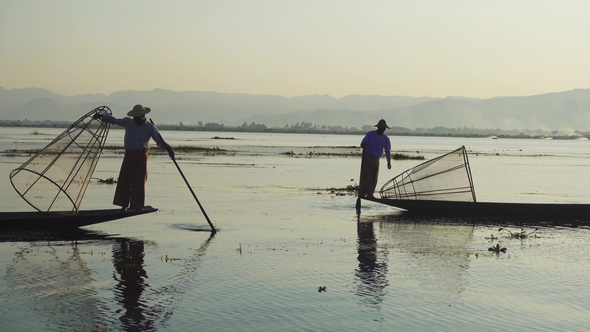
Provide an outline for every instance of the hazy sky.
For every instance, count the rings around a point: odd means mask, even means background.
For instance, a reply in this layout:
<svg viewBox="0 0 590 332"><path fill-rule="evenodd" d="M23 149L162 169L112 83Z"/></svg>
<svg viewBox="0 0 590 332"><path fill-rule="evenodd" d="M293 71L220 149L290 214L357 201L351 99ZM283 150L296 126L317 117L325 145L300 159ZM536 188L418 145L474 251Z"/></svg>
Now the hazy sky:
<svg viewBox="0 0 590 332"><path fill-rule="evenodd" d="M61 94L110 93L121 90L148 90L159 88L177 91L189 90L278 95L290 97L311 94L327 94L338 98L349 94L425 96L439 97L462 96L486 98L496 96L522 96L590 87L590 1L549 0L429 0L350 1L342 0L241 0L237 1L149 0L128 1L124 0L0 0L0 86L8 89L30 87L46 88Z"/></svg>

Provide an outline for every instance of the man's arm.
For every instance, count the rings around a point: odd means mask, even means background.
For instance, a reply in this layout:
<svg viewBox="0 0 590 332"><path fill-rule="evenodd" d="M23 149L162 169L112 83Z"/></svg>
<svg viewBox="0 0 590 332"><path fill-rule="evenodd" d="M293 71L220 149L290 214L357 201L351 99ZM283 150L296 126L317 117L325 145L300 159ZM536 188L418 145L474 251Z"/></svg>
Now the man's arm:
<svg viewBox="0 0 590 332"><path fill-rule="evenodd" d="M387 168L390 169L391 169L391 144L388 136L385 143L385 150L387 161Z"/></svg>
<svg viewBox="0 0 590 332"><path fill-rule="evenodd" d="M118 119L112 116L111 116L104 114L98 113L93 116L93 119L101 119L103 122L111 124L115 124L120 126L123 127L126 125L127 121L132 120L129 118L124 118Z"/></svg>
<svg viewBox="0 0 590 332"><path fill-rule="evenodd" d="M174 158L175 156L174 150L172 148L169 144L164 141L158 130L154 125L153 128L152 138L160 149L162 151L167 151L170 158Z"/></svg>

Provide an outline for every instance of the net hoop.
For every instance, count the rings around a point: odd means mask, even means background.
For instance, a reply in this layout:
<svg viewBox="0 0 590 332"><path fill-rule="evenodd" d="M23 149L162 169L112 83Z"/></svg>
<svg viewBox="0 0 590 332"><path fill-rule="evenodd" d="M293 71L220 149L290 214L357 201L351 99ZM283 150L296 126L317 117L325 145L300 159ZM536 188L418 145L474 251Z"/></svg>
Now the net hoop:
<svg viewBox="0 0 590 332"><path fill-rule="evenodd" d="M111 125L93 118L95 114L112 115L111 110L106 106L100 106L87 113L71 125L47 145L19 167L11 171L10 180L13 187L24 200L35 209L41 212L58 211L79 211L81 203L101 154Z"/></svg>

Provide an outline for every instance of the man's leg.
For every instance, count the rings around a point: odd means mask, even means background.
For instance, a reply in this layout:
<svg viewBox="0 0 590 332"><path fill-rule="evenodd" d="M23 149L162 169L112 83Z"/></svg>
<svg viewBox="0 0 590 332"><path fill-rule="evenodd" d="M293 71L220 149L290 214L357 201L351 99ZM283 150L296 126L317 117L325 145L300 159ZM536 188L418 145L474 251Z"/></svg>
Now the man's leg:
<svg viewBox="0 0 590 332"><path fill-rule="evenodd" d="M120 206L125 210L129 205L131 193L132 178L133 166L133 161L130 155L126 152L123 160L119 174L118 180L114 197L113 202L114 205Z"/></svg>
<svg viewBox="0 0 590 332"><path fill-rule="evenodd" d="M363 197L366 195L373 195L376 185L376 172L378 175L379 158L375 156L369 154L365 154L362 164L361 169L361 175L359 185L358 196Z"/></svg>
<svg viewBox="0 0 590 332"><path fill-rule="evenodd" d="M370 172L371 174L369 162L365 159L368 159L363 154L363 159L361 163L361 168L360 172L359 185L357 197L365 197L369 190L371 180L370 179Z"/></svg>
<svg viewBox="0 0 590 332"><path fill-rule="evenodd" d="M147 151L138 155L133 164L133 171L131 193L131 198L130 209L142 209L145 204L145 186L147 179L147 165L148 153Z"/></svg>
<svg viewBox="0 0 590 332"><path fill-rule="evenodd" d="M378 182L379 168L379 159L377 159L377 164L373 166L372 165L371 173L372 171L371 178L371 186L368 194L371 196L373 196Z"/></svg>

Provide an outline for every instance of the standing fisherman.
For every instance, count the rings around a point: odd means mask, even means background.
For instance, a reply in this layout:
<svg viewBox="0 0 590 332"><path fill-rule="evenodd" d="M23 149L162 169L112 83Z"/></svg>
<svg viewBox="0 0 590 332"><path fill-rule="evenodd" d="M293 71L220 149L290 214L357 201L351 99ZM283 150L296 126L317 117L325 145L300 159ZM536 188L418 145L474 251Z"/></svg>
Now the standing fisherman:
<svg viewBox="0 0 590 332"><path fill-rule="evenodd" d="M368 132L363 139L360 144L363 149L358 194L359 198L365 197L370 198L374 198L374 193L377 185L379 170L379 161L382 156L384 151L387 159L387 165L388 169L391 169L391 146L390 139L384 133L388 127L385 120L381 119L374 127L378 128L374 131Z"/></svg>
<svg viewBox="0 0 590 332"><path fill-rule="evenodd" d="M149 139L153 139L163 152L166 150L171 158L174 158L174 152L170 146L162 140L158 130L154 125L146 120L145 114L149 113L152 109L139 105L135 105L133 109L127 113L128 117L118 119L111 116L98 113L94 116L94 120L99 118L104 122L112 124L117 124L125 129L124 145L125 149L125 153L119 175L116 189L113 201L114 205L121 206L123 211L127 209L138 210L143 209L145 202L145 186L147 179L147 166L149 146Z"/></svg>

